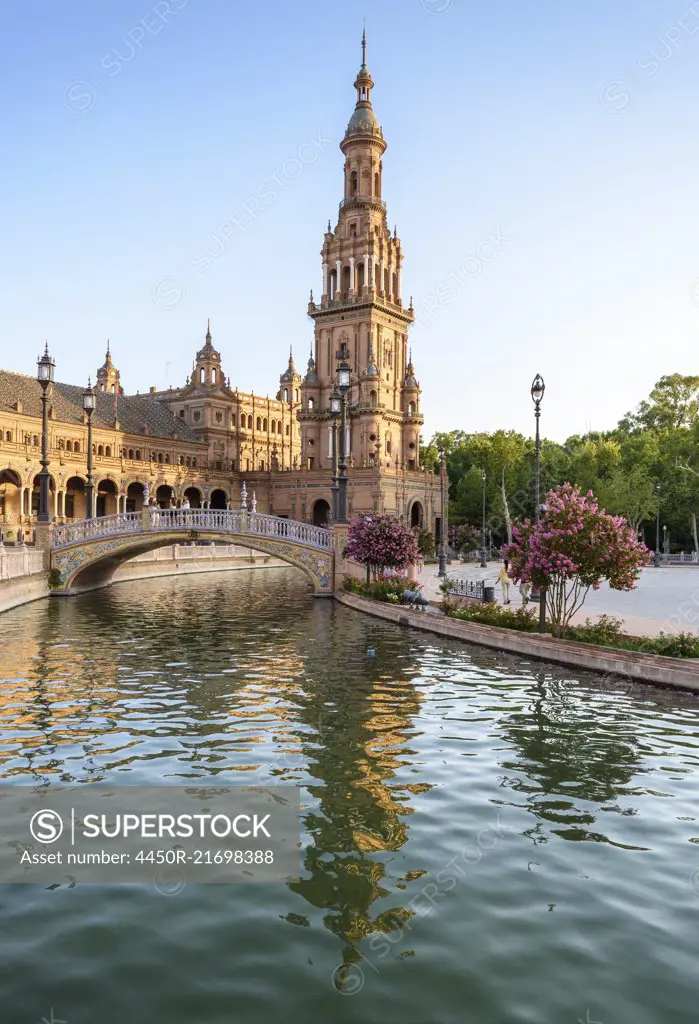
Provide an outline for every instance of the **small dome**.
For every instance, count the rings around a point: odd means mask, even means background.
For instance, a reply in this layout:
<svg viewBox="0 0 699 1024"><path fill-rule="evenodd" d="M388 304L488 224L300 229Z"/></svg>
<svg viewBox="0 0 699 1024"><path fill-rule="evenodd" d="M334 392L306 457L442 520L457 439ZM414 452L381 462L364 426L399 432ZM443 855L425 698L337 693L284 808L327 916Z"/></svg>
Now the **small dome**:
<svg viewBox="0 0 699 1024"><path fill-rule="evenodd" d="M377 118L373 110L370 106L357 106L348 123L345 135L357 132L366 132L383 135Z"/></svg>

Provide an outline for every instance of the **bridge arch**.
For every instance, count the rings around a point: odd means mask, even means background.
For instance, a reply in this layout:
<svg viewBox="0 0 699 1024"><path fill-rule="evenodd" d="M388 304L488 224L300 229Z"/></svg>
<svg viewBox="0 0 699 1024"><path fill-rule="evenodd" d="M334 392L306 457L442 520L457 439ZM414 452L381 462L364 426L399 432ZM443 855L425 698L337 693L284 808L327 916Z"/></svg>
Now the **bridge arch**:
<svg viewBox="0 0 699 1024"><path fill-rule="evenodd" d="M52 532L51 565L56 572L52 594L71 595L109 585L117 568L125 561L154 549L191 540L214 541L238 544L275 556L302 570L310 577L316 596L331 596L334 588L334 558L330 530L262 514L213 510L161 510L147 509L139 513L128 513L54 527Z"/></svg>

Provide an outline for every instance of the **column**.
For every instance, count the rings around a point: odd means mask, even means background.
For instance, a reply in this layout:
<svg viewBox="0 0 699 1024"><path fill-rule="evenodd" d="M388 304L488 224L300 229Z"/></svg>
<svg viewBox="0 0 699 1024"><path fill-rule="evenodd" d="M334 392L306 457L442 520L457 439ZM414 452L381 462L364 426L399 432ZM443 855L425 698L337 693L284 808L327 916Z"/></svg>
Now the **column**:
<svg viewBox="0 0 699 1024"><path fill-rule="evenodd" d="M322 292L325 297L328 293L328 278L329 268L327 263L322 263L323 281L323 287Z"/></svg>
<svg viewBox="0 0 699 1024"><path fill-rule="evenodd" d="M370 288L369 269L369 257L368 253L363 255L364 265L364 283L366 288L369 289Z"/></svg>
<svg viewBox="0 0 699 1024"><path fill-rule="evenodd" d="M356 293L355 270L355 257L353 256L349 259L350 265L350 290L352 293Z"/></svg>
<svg viewBox="0 0 699 1024"><path fill-rule="evenodd" d="M384 292L385 284L385 279L384 274L385 266L384 261L382 258L379 263L379 272L380 276L379 285L377 289L380 292Z"/></svg>
<svg viewBox="0 0 699 1024"><path fill-rule="evenodd" d="M342 261L338 259L336 262L336 290L335 299L342 290Z"/></svg>
<svg viewBox="0 0 699 1024"><path fill-rule="evenodd" d="M20 485L19 492L20 501L19 502L19 518L20 524L25 513L25 487L22 485Z"/></svg>
<svg viewBox="0 0 699 1024"><path fill-rule="evenodd" d="M333 456L333 427L331 422L328 426L328 455L331 460Z"/></svg>
<svg viewBox="0 0 699 1024"><path fill-rule="evenodd" d="M399 261L396 272L397 278L397 294L394 298L394 301L398 304L400 304L402 293L402 283L401 279L402 275L402 269Z"/></svg>

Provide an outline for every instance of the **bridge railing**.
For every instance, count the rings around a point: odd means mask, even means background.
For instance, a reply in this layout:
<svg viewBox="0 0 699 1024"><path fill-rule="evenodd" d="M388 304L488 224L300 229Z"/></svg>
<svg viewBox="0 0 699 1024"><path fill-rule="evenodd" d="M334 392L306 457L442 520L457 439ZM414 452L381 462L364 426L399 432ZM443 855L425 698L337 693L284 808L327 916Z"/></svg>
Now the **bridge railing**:
<svg viewBox="0 0 699 1024"><path fill-rule="evenodd" d="M148 508L139 512L125 513L79 521L71 524L57 525L52 528L52 548L57 549L83 541L145 532L202 531L276 538L299 542L308 546L326 550L332 547L331 532L326 528L255 512L206 509L156 509Z"/></svg>

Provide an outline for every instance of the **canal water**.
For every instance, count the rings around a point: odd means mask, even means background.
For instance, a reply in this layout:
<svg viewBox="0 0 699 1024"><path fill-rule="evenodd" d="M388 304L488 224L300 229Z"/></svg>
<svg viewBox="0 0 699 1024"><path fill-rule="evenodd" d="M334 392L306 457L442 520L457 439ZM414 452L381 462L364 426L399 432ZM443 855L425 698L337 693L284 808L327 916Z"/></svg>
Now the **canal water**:
<svg viewBox="0 0 699 1024"><path fill-rule="evenodd" d="M150 886L73 886L58 874L54 886L0 886L0 1021L4 1024L248 1024L594 1024L682 1024L697 1020L699 909L699 699L523 661L384 624L328 601L314 600L302 574L282 568L127 583L73 599L35 603L0 617L0 783L73 784L292 784L302 787L303 873L300 883L242 886L191 885L169 896Z"/></svg>

